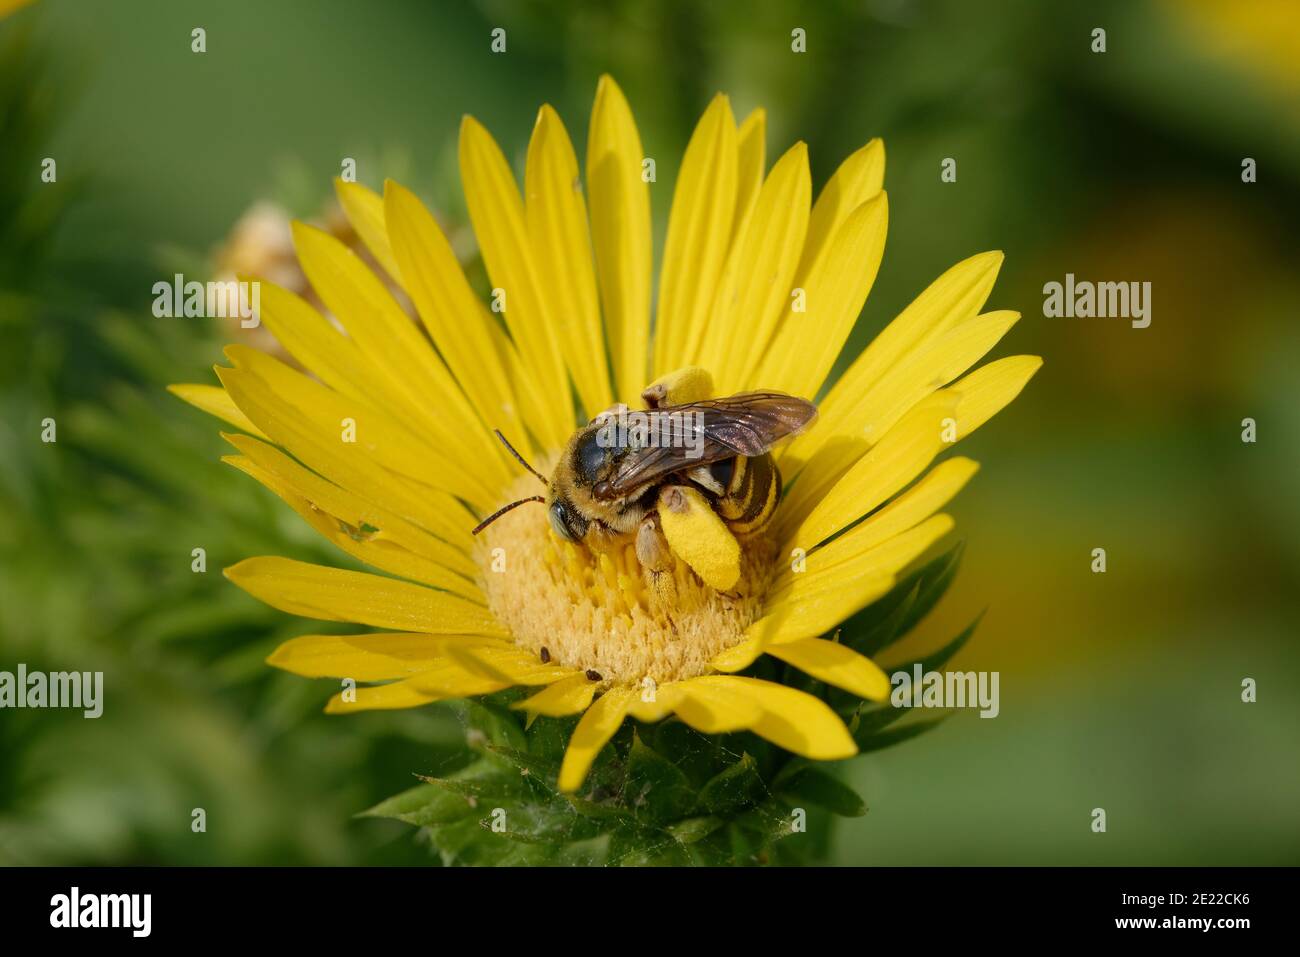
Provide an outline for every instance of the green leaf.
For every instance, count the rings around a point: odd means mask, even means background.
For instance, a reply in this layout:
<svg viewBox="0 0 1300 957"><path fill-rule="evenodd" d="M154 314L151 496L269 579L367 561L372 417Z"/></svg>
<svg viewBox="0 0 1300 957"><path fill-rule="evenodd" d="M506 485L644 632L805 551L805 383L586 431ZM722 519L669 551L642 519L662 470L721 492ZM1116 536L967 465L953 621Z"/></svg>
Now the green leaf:
<svg viewBox="0 0 1300 957"><path fill-rule="evenodd" d="M953 714L947 710L936 717L917 720L892 726L878 733L862 736L854 734L860 753L868 753L898 744L917 736L936 727Z"/></svg>
<svg viewBox="0 0 1300 957"><path fill-rule="evenodd" d="M654 729L651 738L652 747L662 755L670 755L674 764L687 775L693 786L700 787L724 769L728 763L725 754L719 746L717 738L702 734L675 717L660 722Z"/></svg>
<svg viewBox="0 0 1300 957"><path fill-rule="evenodd" d="M678 819L689 811L695 801L695 794L686 775L671 762L642 742L639 735L634 733L627 764L624 788L624 800L633 810L638 819L643 818L652 823L661 823Z"/></svg>
<svg viewBox="0 0 1300 957"><path fill-rule="evenodd" d="M635 817L627 808L620 803L612 801L600 802L592 801L572 795L563 795L562 797L574 811L585 817L631 826L635 823Z"/></svg>
<svg viewBox="0 0 1300 957"><path fill-rule="evenodd" d="M427 826L448 823L473 813L474 807L462 796L451 792L444 788L425 783L417 786L387 799L367 810L359 813L358 817L374 817L396 819L415 826Z"/></svg>
<svg viewBox="0 0 1300 957"><path fill-rule="evenodd" d="M707 782L700 792L698 800L698 807L709 813L729 818L738 812L759 802L766 795L767 788L758 770L756 761L746 752L740 760Z"/></svg>
<svg viewBox="0 0 1300 957"><path fill-rule="evenodd" d="M678 842L664 839L662 831L655 834L640 832L619 832L610 836L609 862L618 866L683 866L691 862L685 847Z"/></svg>
<svg viewBox="0 0 1300 957"><path fill-rule="evenodd" d="M964 550L964 543L959 542L951 549L907 576L880 600L848 619L842 627L845 643L865 655L872 656L904 637L934 608L954 579Z"/></svg>
<svg viewBox="0 0 1300 957"><path fill-rule="evenodd" d="M722 818L711 816L703 816L685 819L667 828L668 832L681 844L693 844L713 833L726 823Z"/></svg>
<svg viewBox="0 0 1300 957"><path fill-rule="evenodd" d="M516 775L512 778L495 775L494 776L475 779L458 778L454 777L440 778L420 776L422 780L433 786L442 788L471 802L508 801L521 795L522 786Z"/></svg>
<svg viewBox="0 0 1300 957"><path fill-rule="evenodd" d="M532 775L539 781L548 782L553 785L561 763L548 756L542 756L508 747L489 745L488 750L524 773Z"/></svg>
<svg viewBox="0 0 1300 957"><path fill-rule="evenodd" d="M808 765L796 767L791 773L782 776L775 784L776 794L796 806L807 804L822 807L840 816L855 817L864 815L867 811L866 803L852 788L823 769Z"/></svg>
<svg viewBox="0 0 1300 957"><path fill-rule="evenodd" d="M518 714L490 699L463 699L447 703L453 709L466 727L471 746L475 746L475 733L482 736L483 747L489 744L524 751L528 750L528 741L520 722Z"/></svg>
<svg viewBox="0 0 1300 957"><path fill-rule="evenodd" d="M982 620L984 612L981 612L967 627L949 642L929 655L919 660L923 673L940 669L967 643ZM911 670L915 662L904 669L893 670Z"/></svg>

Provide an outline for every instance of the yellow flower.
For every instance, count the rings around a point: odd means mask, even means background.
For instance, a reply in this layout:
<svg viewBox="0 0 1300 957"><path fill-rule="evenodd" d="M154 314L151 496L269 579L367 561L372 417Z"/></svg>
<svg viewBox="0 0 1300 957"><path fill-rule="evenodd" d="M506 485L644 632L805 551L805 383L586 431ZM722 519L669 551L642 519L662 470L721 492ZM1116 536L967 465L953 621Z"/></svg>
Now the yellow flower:
<svg viewBox="0 0 1300 957"><path fill-rule="evenodd" d="M898 575L953 525L940 509L974 473L976 464L959 456L928 468L949 443L970 434L1016 396L1041 362L1017 355L969 371L1018 319L1014 312L981 312L1003 257L987 252L953 266L893 321L824 396L817 425L777 452L789 490L768 529L736 546L723 525L699 503L664 524L676 561L676 598L670 608L644 585L631 543L595 550L552 535L544 508L518 507L474 539L478 519L537 487L493 437L497 427L543 470L581 422L668 374L672 388L729 394L760 386L811 399L818 395L862 308L881 261L887 224L883 145L873 140L847 159L812 204L806 146L797 143L765 174L765 114L759 109L737 126L726 96L718 95L700 120L682 161L668 226L652 334L652 220L642 144L620 88L606 76L598 87L589 129L584 196L571 139L553 109L541 108L528 150L523 194L491 135L471 117L461 125L459 157L467 205L505 327L470 286L436 220L409 190L388 181L382 197L355 183L337 183L340 202L371 255L413 304L423 328L412 321L382 280L333 236L298 223L293 236L303 271L341 330L295 294L263 282L261 319L310 376L249 347L231 346L217 386L175 385L175 393L237 427L228 461L272 489L324 536L386 577L260 556L226 569L227 577L256 597L288 613L384 629L381 633L301 636L282 645L268 661L295 674L372 683L331 699L329 712L408 707L529 685L535 692L514 706L539 716L581 715L562 763L559 787L571 792L627 716L649 723L673 714L704 734L748 730L798 755L819 759L847 758L856 748L842 720L818 697L778 683L736 675L764 653L869 700L886 699L889 679L872 661L824 635L889 589ZM735 580L732 591L718 592L704 581Z"/></svg>

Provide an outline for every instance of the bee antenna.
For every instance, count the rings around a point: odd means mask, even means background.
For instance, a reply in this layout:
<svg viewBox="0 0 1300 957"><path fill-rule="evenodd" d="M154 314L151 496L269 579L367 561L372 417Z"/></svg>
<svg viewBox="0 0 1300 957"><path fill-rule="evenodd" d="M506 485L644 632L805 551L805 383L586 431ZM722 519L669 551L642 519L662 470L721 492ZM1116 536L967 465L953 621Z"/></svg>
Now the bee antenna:
<svg viewBox="0 0 1300 957"><path fill-rule="evenodd" d="M545 485L549 487L549 483L548 479L531 466L513 446L509 442L499 429L493 429L494 433L501 442L510 453L524 468L535 476Z"/></svg>
<svg viewBox="0 0 1300 957"><path fill-rule="evenodd" d="M476 535L493 522L508 512L521 505L533 502L545 502L545 498L539 495L525 498L508 504L499 509L481 522L472 530L472 534Z"/></svg>

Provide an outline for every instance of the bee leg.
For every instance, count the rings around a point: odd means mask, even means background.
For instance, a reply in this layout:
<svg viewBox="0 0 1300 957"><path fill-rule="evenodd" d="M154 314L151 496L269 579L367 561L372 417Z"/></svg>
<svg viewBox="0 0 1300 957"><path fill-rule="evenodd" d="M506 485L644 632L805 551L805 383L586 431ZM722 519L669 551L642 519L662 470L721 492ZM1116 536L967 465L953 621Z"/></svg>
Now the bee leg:
<svg viewBox="0 0 1300 957"><path fill-rule="evenodd" d="M644 389L641 396L647 407L651 409L663 408L707 399L713 396L713 383L711 374L705 368L688 366L665 375Z"/></svg>
<svg viewBox="0 0 1300 957"><path fill-rule="evenodd" d="M677 594L674 574L675 560L661 526L658 514L653 511L643 519L638 529L635 546L637 558L645 572L648 587L665 609L670 609L676 604Z"/></svg>

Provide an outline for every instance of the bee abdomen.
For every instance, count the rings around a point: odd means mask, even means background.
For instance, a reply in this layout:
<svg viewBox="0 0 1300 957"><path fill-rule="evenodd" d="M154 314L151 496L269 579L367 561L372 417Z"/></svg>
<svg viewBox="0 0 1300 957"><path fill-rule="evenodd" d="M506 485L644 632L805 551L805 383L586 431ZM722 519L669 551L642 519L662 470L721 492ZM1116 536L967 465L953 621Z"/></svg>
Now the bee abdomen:
<svg viewBox="0 0 1300 957"><path fill-rule="evenodd" d="M781 482L779 470L770 454L753 457L736 456L726 491L717 499L716 511L734 533L743 535L758 531L768 523L780 500Z"/></svg>

